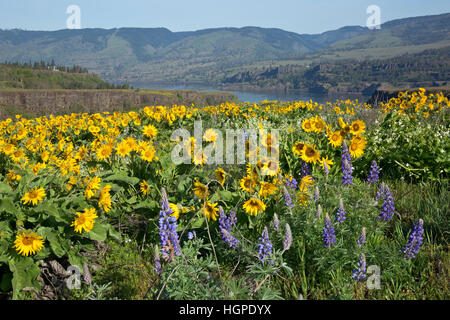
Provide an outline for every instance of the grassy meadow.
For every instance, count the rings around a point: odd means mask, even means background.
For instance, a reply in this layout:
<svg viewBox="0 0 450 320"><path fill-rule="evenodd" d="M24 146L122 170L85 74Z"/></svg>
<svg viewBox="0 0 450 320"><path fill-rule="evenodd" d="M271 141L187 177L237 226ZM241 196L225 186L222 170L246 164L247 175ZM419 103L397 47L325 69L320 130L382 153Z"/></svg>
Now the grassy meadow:
<svg viewBox="0 0 450 320"><path fill-rule="evenodd" d="M74 113L65 115L29 118L19 115L0 122L0 299L233 299L286 299L290 300L355 299L450 299L449 208L449 100L441 94L419 92L404 92L377 107L350 100L319 104L311 101L243 103L228 103L198 107L194 105L152 106L129 112ZM243 164L209 163L223 145L226 130L246 129L235 143L242 146L245 155ZM172 157L175 148L189 156L189 161L177 164ZM200 121L203 129L200 137L194 134L194 121ZM176 129L186 129L187 137L173 135Z"/></svg>

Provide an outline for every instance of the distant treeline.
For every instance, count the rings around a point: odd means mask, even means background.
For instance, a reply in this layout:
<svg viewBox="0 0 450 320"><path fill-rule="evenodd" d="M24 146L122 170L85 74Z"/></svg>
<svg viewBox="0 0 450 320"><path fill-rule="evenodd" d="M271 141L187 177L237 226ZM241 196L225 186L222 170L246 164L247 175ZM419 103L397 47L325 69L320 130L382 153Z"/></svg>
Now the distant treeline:
<svg viewBox="0 0 450 320"><path fill-rule="evenodd" d="M133 89L128 83L117 85L112 84L105 81L95 74L90 74L87 69L77 65L71 67L56 65L53 59L50 63L44 61L23 63L19 62L8 62L0 63L0 89Z"/></svg>
<svg viewBox="0 0 450 320"><path fill-rule="evenodd" d="M33 62L31 61L22 63L20 62L11 62L5 61L2 65L25 68L30 68L36 70L49 70L65 72L70 73L89 73L87 68L82 67L77 65L70 67L60 65L56 65L56 64L53 58L50 63L42 60L38 62Z"/></svg>

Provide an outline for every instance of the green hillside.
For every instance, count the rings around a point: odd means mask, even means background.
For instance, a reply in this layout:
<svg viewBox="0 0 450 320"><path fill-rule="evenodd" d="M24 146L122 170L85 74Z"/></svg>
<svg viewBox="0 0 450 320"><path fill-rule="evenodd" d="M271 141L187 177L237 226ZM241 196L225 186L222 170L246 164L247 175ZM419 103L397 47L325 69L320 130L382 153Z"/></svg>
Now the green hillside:
<svg viewBox="0 0 450 320"><path fill-rule="evenodd" d="M47 65L43 67L39 65L32 66L28 64L0 64L0 89L115 89L116 86L105 81L95 74L90 74L85 70L78 68L78 72L72 71L69 68L52 66Z"/></svg>
<svg viewBox="0 0 450 320"><path fill-rule="evenodd" d="M251 27L235 28L221 28L184 32L173 32L164 28L143 28L91 29L47 31L0 30L0 61L34 61L54 59L58 64L71 65L79 65L97 74L108 81L133 82L167 82L212 83L219 84L223 79L254 65L275 65L290 61L304 65L324 60L367 59L390 58L408 53L418 53L425 50L442 48L450 46L450 14L400 19L384 23L379 30L372 30L359 26L349 26L315 35L294 33L279 29Z"/></svg>

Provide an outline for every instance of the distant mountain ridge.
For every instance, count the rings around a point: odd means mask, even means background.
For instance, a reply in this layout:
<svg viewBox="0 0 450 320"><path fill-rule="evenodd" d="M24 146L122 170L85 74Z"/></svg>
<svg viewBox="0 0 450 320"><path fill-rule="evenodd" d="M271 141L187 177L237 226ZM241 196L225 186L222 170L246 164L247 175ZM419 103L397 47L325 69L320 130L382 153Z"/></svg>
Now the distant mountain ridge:
<svg viewBox="0 0 450 320"><path fill-rule="evenodd" d="M368 50L372 48L395 48L397 56L408 52L408 46L428 46L424 49L444 47L450 43L450 13L439 15L409 18L390 21L383 24L380 30L372 30L359 26L349 26L315 35L299 34L274 28L247 27L239 28L220 28L181 32L173 32L165 28L139 28L93 29L46 31L0 30L0 61L37 61L54 59L57 64L72 65L76 64L89 69L109 81L188 82L219 82L242 67L262 61L276 61L290 59L302 59L308 56L318 58L327 55L336 55L357 50Z"/></svg>

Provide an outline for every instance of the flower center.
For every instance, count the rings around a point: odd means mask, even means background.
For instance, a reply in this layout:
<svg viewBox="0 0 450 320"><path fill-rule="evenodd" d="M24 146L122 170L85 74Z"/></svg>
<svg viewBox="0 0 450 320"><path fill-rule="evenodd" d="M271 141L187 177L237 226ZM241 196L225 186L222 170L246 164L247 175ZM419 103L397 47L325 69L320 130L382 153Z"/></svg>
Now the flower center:
<svg viewBox="0 0 450 320"><path fill-rule="evenodd" d="M22 244L26 246L30 246L32 245L34 240L32 239L34 238L30 237L26 236L28 237L24 237L22 241Z"/></svg>

